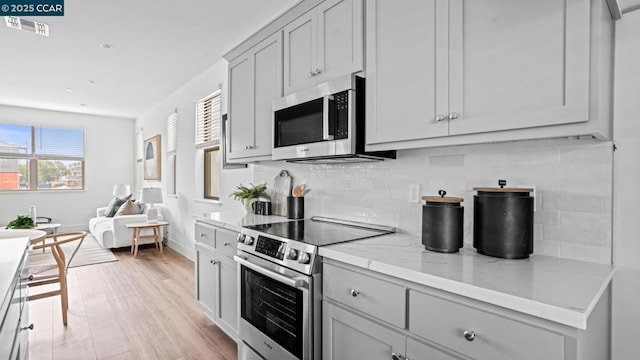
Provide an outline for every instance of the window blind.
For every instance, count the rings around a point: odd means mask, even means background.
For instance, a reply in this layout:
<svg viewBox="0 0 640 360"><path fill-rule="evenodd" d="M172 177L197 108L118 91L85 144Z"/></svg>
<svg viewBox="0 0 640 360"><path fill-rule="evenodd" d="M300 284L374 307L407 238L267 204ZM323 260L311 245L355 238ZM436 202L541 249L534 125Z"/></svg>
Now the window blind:
<svg viewBox="0 0 640 360"><path fill-rule="evenodd" d="M48 128L35 127L33 132L35 145L34 152L40 156L53 156L57 158L84 158L84 131L72 129Z"/></svg>
<svg viewBox="0 0 640 360"><path fill-rule="evenodd" d="M196 145L203 144L220 140L220 127L221 123L220 104L220 90L196 102Z"/></svg>
<svg viewBox="0 0 640 360"><path fill-rule="evenodd" d="M167 121L167 153L175 153L177 149L177 130L178 116L177 111L168 116Z"/></svg>

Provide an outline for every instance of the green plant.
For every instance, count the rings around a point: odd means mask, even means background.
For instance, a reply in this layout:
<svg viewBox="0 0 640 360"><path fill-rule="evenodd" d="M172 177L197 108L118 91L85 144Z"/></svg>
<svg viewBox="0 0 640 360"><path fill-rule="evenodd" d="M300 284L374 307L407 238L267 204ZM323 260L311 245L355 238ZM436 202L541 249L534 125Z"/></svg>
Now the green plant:
<svg viewBox="0 0 640 360"><path fill-rule="evenodd" d="M236 187L236 190L229 196L233 196L235 200L239 201L243 204L250 203L254 199L263 198L270 199L270 195L266 191L267 187L266 184L262 184L254 185L250 183L248 187L241 184Z"/></svg>
<svg viewBox="0 0 640 360"><path fill-rule="evenodd" d="M17 217L8 224L6 225L6 229L26 229L35 227L35 225L31 217L30 217L26 215L18 215Z"/></svg>

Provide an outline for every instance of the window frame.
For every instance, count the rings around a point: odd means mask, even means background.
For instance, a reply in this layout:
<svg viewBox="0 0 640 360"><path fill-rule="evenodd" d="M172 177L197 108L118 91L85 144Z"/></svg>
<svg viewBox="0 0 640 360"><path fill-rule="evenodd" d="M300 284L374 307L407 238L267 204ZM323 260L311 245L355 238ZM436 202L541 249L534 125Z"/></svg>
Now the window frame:
<svg viewBox="0 0 640 360"><path fill-rule="evenodd" d="M167 160L167 183L166 190L167 196L177 196L177 162L178 120L178 113L176 108L167 118L167 150L166 154Z"/></svg>
<svg viewBox="0 0 640 360"><path fill-rule="evenodd" d="M205 200L211 200L220 201L220 182L221 178L220 165L220 153L221 149L220 146L215 146L204 149L204 166L204 181L203 196ZM211 180L211 167L210 154L217 151L218 153L218 160L217 164L218 174L218 187L217 191L219 196L210 195L209 192Z"/></svg>
<svg viewBox="0 0 640 360"><path fill-rule="evenodd" d="M36 191L47 192L72 191L84 191L86 188L86 158L85 154L86 146L86 129L77 129L58 127L50 127L20 124L1 123L0 125L29 127L31 132L30 136L31 142L29 152L25 154L0 152L0 158L5 159L27 160L27 164L29 177L29 189L24 189L20 188L16 189L0 189L0 192L6 193L19 192L32 192ZM81 168L82 186L78 188L66 188L62 189L50 188L39 188L38 175L38 167L39 161L75 161L81 164ZM36 135L36 129L54 129L78 131L82 132L82 156L72 156L45 154L39 154L36 150L37 146Z"/></svg>
<svg viewBox="0 0 640 360"><path fill-rule="evenodd" d="M196 155L202 150L202 157L196 156L196 159L202 159L203 163L197 163L196 166L202 166L204 173L201 179L202 183L202 199L209 201L220 201L220 194L221 190L220 183L222 172L222 158L220 153L223 149L221 145L222 123L222 92L220 89L195 102L195 145ZM209 154L217 150L219 154L217 169L218 181L217 190L218 196L211 195L209 191L211 187L210 165L208 161Z"/></svg>

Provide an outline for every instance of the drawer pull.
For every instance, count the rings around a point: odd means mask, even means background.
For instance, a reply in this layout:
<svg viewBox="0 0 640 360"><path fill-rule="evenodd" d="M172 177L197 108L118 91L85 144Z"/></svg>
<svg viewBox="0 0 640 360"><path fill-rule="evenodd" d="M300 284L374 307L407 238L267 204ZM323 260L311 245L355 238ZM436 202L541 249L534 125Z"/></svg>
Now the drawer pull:
<svg viewBox="0 0 640 360"><path fill-rule="evenodd" d="M204 233L200 233L199 235L202 239L202 237L206 237L206 234Z"/></svg>
<svg viewBox="0 0 640 360"><path fill-rule="evenodd" d="M228 242L224 242L223 246L224 245L226 247L230 246L230 243Z"/></svg>
<svg viewBox="0 0 640 360"><path fill-rule="evenodd" d="M399 353L397 353L393 352L391 358L393 360L409 360L401 354Z"/></svg>
<svg viewBox="0 0 640 360"><path fill-rule="evenodd" d="M34 329L34 325L33 323L29 325L30 326L20 328L21 332L23 330L32 330Z"/></svg>
<svg viewBox="0 0 640 360"><path fill-rule="evenodd" d="M22 280L30 281L33 281L34 279L34 275L32 274L27 277Z"/></svg>
<svg viewBox="0 0 640 360"><path fill-rule="evenodd" d="M465 330L463 334L465 339L468 341L474 341L476 335L474 331Z"/></svg>
<svg viewBox="0 0 640 360"><path fill-rule="evenodd" d="M218 260L210 260L210 263L213 265L217 265L218 264Z"/></svg>
<svg viewBox="0 0 640 360"><path fill-rule="evenodd" d="M356 297L360 294L360 291L356 289L351 289L350 292L351 296Z"/></svg>

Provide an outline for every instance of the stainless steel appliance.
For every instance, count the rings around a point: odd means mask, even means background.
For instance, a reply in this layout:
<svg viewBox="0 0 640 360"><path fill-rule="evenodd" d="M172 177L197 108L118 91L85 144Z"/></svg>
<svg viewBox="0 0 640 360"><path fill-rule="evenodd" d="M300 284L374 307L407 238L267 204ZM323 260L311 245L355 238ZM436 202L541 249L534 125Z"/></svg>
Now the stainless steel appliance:
<svg viewBox="0 0 640 360"><path fill-rule="evenodd" d="M317 217L306 220L300 220L244 227L238 238L238 253L234 258L238 263L240 282L239 360L255 359L255 353L268 360L319 360L321 349L321 265L317 250L321 246L393 233L395 228Z"/></svg>
<svg viewBox="0 0 640 360"><path fill-rule="evenodd" d="M304 162L323 163L376 161L396 157L396 151L365 152L365 138L364 78L353 75L348 75L273 101L273 137L274 141L272 156L273 160L287 160L293 162Z"/></svg>

